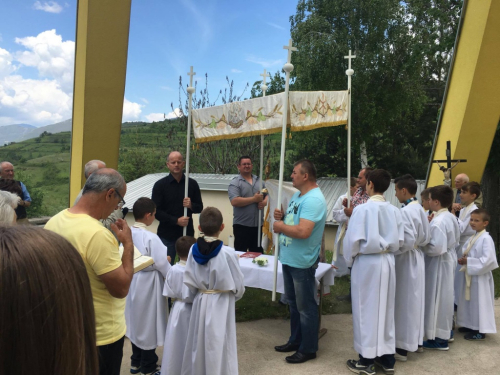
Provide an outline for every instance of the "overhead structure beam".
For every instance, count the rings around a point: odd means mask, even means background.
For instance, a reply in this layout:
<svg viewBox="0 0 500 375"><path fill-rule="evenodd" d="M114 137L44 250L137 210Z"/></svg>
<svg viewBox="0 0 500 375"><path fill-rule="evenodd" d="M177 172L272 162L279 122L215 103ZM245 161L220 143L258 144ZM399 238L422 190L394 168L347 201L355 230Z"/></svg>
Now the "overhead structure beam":
<svg viewBox="0 0 500 375"><path fill-rule="evenodd" d="M500 33L498 27L500 20L500 1L496 0L466 1L464 7L459 34L457 40L454 60L451 67L441 115L437 130L431 159L445 159L446 141L451 140L452 159L467 159L467 163L454 167L454 176L458 173L466 173L472 181L480 182L482 177L500 116ZM443 173L436 164L430 163L427 175L427 186L443 185Z"/></svg>
<svg viewBox="0 0 500 375"><path fill-rule="evenodd" d="M110 168L117 168L124 98L130 20L131 0L78 0L77 15L74 82L70 188L70 206L85 182L84 166L87 161L94 159L103 160Z"/></svg>

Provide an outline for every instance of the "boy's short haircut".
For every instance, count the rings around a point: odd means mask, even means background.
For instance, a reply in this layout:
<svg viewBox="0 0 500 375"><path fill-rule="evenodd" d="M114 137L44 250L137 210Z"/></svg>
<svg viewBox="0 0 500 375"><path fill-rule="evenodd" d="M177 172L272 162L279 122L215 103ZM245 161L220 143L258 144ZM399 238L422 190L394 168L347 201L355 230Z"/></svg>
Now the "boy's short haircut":
<svg viewBox="0 0 500 375"><path fill-rule="evenodd" d="M443 185L439 185L434 187L430 188L430 196L432 200L437 200L439 201L442 208L450 208L453 202L453 191L449 186Z"/></svg>
<svg viewBox="0 0 500 375"><path fill-rule="evenodd" d="M194 237L188 236L183 236L179 238L178 238L176 242L175 243L175 248L177 255L178 253L179 258L187 258L191 247L192 247L192 245L196 243L196 239Z"/></svg>
<svg viewBox="0 0 500 375"><path fill-rule="evenodd" d="M217 208L213 207L207 207L201 212L199 220L201 230L204 234L208 236L212 236L218 233L223 222L223 218L221 212Z"/></svg>
<svg viewBox="0 0 500 375"><path fill-rule="evenodd" d="M357 178L355 177L351 177L350 180L350 187L352 187L356 186L357 182Z"/></svg>
<svg viewBox="0 0 500 375"><path fill-rule="evenodd" d="M381 169L377 169L371 171L366 175L367 183L372 182L374 186L374 192L383 193L389 188L391 180L391 176L387 170Z"/></svg>
<svg viewBox="0 0 500 375"><path fill-rule="evenodd" d="M475 194L476 196L476 200L481 195L481 191L480 184L476 182L472 181L474 182L469 182L462 186L461 190L467 192L471 193L469 194Z"/></svg>
<svg viewBox="0 0 500 375"><path fill-rule="evenodd" d="M156 205L152 199L145 197L141 197L134 203L133 208L133 213L135 220L139 220L144 218L146 214L150 213L154 213L156 209Z"/></svg>
<svg viewBox="0 0 500 375"><path fill-rule="evenodd" d="M401 190L401 189L405 188L411 195L415 195L417 192L417 188L418 188L416 180L409 174L405 174L405 175L395 178L394 182L397 188Z"/></svg>
<svg viewBox="0 0 500 375"><path fill-rule="evenodd" d="M481 215L483 221L485 221L490 222L490 218L491 218L489 213L486 209L482 208L480 208L471 212L471 215L475 214L476 215Z"/></svg>
<svg viewBox="0 0 500 375"><path fill-rule="evenodd" d="M421 195L421 198L427 200L430 198L430 188L427 188L423 190L420 195Z"/></svg>

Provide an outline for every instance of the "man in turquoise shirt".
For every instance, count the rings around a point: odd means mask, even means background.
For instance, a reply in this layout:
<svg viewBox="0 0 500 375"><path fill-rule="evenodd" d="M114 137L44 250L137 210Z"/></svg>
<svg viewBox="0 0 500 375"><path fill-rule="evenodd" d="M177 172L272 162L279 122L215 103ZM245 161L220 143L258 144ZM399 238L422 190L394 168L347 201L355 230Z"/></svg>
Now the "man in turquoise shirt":
<svg viewBox="0 0 500 375"><path fill-rule="evenodd" d="M320 248L326 219L326 201L316 182L316 169L313 163L308 160L302 160L294 164L294 168L291 176L293 184L299 191L293 195L285 215L281 210L276 209L274 213L275 222L273 226L274 233L279 233L279 258L282 264L285 292L290 308L291 320L291 336L286 344L274 347L277 352L297 352L285 358L288 363L300 363L316 358L316 353L318 349L318 331L319 319L318 310L315 298L316 294L315 273L319 259Z"/></svg>

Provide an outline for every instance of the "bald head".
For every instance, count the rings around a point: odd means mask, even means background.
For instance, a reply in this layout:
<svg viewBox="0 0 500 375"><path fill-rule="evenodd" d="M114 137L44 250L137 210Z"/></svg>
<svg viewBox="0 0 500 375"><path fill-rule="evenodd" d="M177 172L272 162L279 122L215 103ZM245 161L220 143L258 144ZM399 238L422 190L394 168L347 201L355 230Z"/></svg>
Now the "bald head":
<svg viewBox="0 0 500 375"><path fill-rule="evenodd" d="M88 179L90 175L100 169L105 168L106 168L106 164L103 161L99 160L92 160L88 162L87 162L84 170L85 178Z"/></svg>
<svg viewBox="0 0 500 375"><path fill-rule="evenodd" d="M14 169L13 165L9 162L8 161L4 161L0 163L0 177L6 179L13 179L14 177Z"/></svg>
<svg viewBox="0 0 500 375"><path fill-rule="evenodd" d="M172 151L169 155L167 159L166 164L169 170L171 175L178 180L182 177L183 171L185 164L183 157L181 153L177 151Z"/></svg>
<svg viewBox="0 0 500 375"><path fill-rule="evenodd" d="M463 185L464 185L469 182L469 178L465 173L461 173L456 176L454 182L455 180L455 186L457 189L461 189Z"/></svg>

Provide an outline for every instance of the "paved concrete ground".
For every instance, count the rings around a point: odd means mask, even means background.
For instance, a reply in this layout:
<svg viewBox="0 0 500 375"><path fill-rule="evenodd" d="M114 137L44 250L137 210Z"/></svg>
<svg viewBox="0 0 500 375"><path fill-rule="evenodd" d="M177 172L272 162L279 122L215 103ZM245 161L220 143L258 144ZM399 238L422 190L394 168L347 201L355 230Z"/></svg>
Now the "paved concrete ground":
<svg viewBox="0 0 500 375"><path fill-rule="evenodd" d="M289 320L272 320L268 319L237 324L239 369L240 374L245 375L271 374L276 375L312 374L316 375L329 374L353 374L345 367L346 360L358 357L353 348L352 321L352 316L348 314L323 316L322 326L328 329L327 334L320 339L318 357L305 363L292 365L286 363L284 359L287 354L276 353L273 346L283 344L287 341L289 333ZM442 375L453 374L500 374L500 334L490 334L484 342L470 342L463 339L463 335L457 332L454 343L450 343L450 350L446 352L426 350L422 353L410 353L407 363L396 362L396 373L408 375L421 374L438 374ZM130 343L126 340L121 374L129 374L130 356L131 352ZM497 326L500 330L500 303L498 299L495 303L495 311ZM156 349L161 361L163 347ZM376 372L382 374L381 370Z"/></svg>

